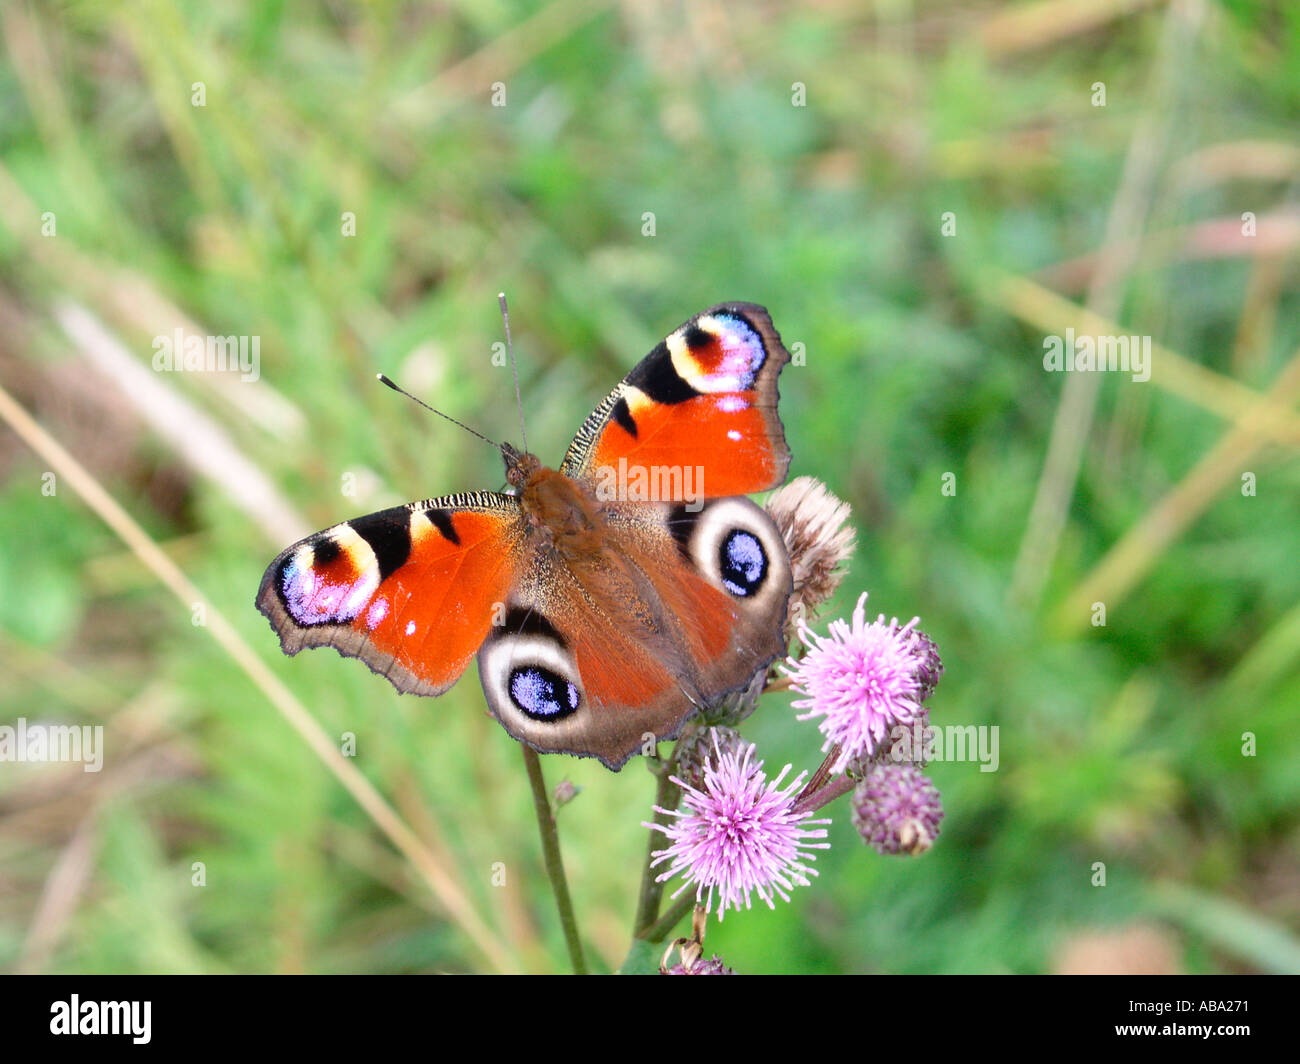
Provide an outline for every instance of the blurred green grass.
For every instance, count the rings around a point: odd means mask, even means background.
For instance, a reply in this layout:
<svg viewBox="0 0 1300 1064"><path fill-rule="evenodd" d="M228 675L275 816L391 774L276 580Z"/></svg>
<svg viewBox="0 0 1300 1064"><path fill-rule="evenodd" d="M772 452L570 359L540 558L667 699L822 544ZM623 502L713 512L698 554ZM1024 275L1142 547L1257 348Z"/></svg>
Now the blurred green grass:
<svg viewBox="0 0 1300 1064"><path fill-rule="evenodd" d="M9 4L0 21L0 379L155 536L327 729L357 735L357 766L447 862L523 968L562 969L564 957L515 745L485 714L473 675L438 701L400 698L365 670L324 653L283 660L251 601L264 565L280 548L233 486L195 475L192 460L144 423L131 397L96 379L57 316L70 300L97 315L144 366L180 311L207 333L261 336L261 382L222 390L202 375L165 377L267 474L312 529L391 502L501 484L496 455L372 383L380 369L491 437L516 436L510 372L491 365L499 289L509 292L531 446L554 462L593 403L670 328L713 301L756 300L808 358L780 382L794 473L817 475L853 505L861 543L838 608L869 589L871 609L923 620L948 668L933 704L936 723L999 725L1000 771L933 765L948 813L936 848L921 860L881 859L858 844L841 804L812 890L711 928L708 943L739 971L1047 972L1104 931L1108 950L1154 926L1171 965L1189 971L1293 970L1297 948L1300 650L1296 440L1250 457L1259 492L1243 497L1238 476L1218 484L1183 534L1153 551L1103 627L1061 631L1053 611L1232 426L1161 386L1104 379L1076 487L1038 599L1016 606L1007 597L1065 379L1041 371L1042 333L996 294L998 277L1029 277L1082 305L1105 234L1133 144L1155 129L1153 180L1115 318L1212 371L1264 393L1300 345L1295 267L1300 11L1263 3L838 3L806 8L505 3L288 5L148 2ZM0 964L39 971L478 971L484 959L442 916L415 875L251 683L67 490L41 495L42 462L0 432L0 715L105 723L111 756L99 776L0 764ZM615 777L596 764L550 758L546 770L585 788L558 816L575 904L596 963L616 967L626 950L652 784L636 763ZM770 765L816 766L819 737L771 697L746 729ZM1189 252L1183 229L1255 211L1263 250L1222 239ZM1258 756L1241 757L1242 733L1257 736Z"/></svg>

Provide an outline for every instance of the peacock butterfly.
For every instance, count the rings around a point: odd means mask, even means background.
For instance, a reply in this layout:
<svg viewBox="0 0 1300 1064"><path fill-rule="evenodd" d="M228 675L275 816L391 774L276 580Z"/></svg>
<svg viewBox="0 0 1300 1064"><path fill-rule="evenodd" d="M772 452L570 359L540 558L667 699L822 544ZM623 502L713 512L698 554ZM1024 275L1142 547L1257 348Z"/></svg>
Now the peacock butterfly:
<svg viewBox="0 0 1300 1064"><path fill-rule="evenodd" d="M476 653L487 706L511 735L540 751L596 757L616 771L652 737L669 741L697 711L753 684L779 654L792 576L782 537L764 511L744 496L783 483L791 459L777 411L777 377L790 357L763 306L728 302L698 313L655 347L585 419L557 471L507 444L501 446L510 492L474 491L425 500L345 521L288 547L267 568L255 600L291 656L305 647L332 646L343 655L359 658L402 692L433 696L449 690Z"/></svg>

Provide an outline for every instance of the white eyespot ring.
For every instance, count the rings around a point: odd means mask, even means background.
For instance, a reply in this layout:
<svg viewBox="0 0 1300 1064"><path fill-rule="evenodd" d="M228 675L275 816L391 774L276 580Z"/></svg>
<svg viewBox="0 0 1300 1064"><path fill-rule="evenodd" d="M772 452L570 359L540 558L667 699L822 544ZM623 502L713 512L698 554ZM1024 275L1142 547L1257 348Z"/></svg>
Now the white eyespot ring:
<svg viewBox="0 0 1300 1064"><path fill-rule="evenodd" d="M711 501L695 518L687 543L687 552L701 574L725 591L731 599L763 605L774 596L788 595L790 580L789 564L784 543L778 530L764 511L746 498L735 497Z"/></svg>
<svg viewBox="0 0 1300 1064"><path fill-rule="evenodd" d="M547 636L529 633L505 633L488 638L479 654L479 669L489 704L500 718L506 714L516 723L550 724L562 721L576 713L585 702L585 695L573 658L563 646Z"/></svg>

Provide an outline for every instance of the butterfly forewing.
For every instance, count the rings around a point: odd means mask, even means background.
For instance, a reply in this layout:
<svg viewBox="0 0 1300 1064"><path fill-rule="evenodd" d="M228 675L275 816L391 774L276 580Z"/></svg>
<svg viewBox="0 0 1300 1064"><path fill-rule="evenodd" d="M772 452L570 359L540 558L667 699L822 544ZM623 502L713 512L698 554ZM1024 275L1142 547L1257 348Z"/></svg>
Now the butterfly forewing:
<svg viewBox="0 0 1300 1064"><path fill-rule="evenodd" d="M291 655L308 646L333 646L344 656L359 657L401 691L429 695L440 694L453 684L479 649L513 582L526 531L517 498L493 492L473 492L409 504L358 518L310 536L284 551L266 570L256 601L279 635L283 651Z"/></svg>
<svg viewBox="0 0 1300 1064"><path fill-rule="evenodd" d="M777 375L790 358L765 309L754 304L732 303L712 307L680 326L643 359L585 421L567 452L560 472L599 483L610 471L641 470L654 482L697 478L701 497L714 498L765 491L783 482L791 459L777 411Z"/></svg>

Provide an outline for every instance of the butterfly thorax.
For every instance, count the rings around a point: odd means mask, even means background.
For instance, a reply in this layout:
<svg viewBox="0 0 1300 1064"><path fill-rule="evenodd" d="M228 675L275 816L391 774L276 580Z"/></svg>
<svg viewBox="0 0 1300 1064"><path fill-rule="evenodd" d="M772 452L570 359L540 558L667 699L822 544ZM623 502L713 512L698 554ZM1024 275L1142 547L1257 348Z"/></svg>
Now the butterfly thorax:
<svg viewBox="0 0 1300 1064"><path fill-rule="evenodd" d="M597 556L604 546L604 523L599 503L591 487L560 472L547 468L533 455L503 448L507 469L507 480L518 490L521 509L537 537L570 561Z"/></svg>

